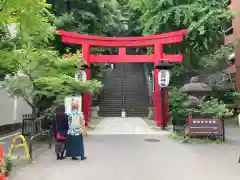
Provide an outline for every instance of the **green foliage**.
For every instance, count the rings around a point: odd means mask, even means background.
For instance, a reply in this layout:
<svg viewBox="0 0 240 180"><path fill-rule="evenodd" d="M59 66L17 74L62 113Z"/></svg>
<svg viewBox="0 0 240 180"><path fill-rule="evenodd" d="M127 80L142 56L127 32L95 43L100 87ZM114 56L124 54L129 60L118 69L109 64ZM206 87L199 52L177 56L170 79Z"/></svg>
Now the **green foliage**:
<svg viewBox="0 0 240 180"><path fill-rule="evenodd" d="M51 20L55 17L46 9L46 5L38 0L27 0L21 1L7 0L0 4L2 10L0 13L0 26L4 33L1 34L0 43L0 53L1 55L0 60L1 68L5 70L6 75L3 82L1 84L12 96L23 97L28 104L33 108L34 112L38 112L38 104L43 97L48 98L55 97L55 106L63 102L65 96L69 95L80 94L87 91L93 93L100 91L101 83L95 80L84 83L74 78L74 74L82 69L83 62L80 51L68 58L60 57L57 51L48 46L55 36L55 27L51 24ZM17 33L16 37L10 37L8 29L9 17L13 17L14 21L18 24Z"/></svg>
<svg viewBox="0 0 240 180"><path fill-rule="evenodd" d="M240 97L240 93L238 92L229 92L225 94L225 96L236 97Z"/></svg>
<svg viewBox="0 0 240 180"><path fill-rule="evenodd" d="M9 172L12 171L13 165L13 163L11 157L7 156L9 155L4 155L5 168L5 172Z"/></svg>
<svg viewBox="0 0 240 180"><path fill-rule="evenodd" d="M7 0L3 0L0 4L1 11L0 14L0 26L5 32L9 33L9 29L7 28L9 23L18 23L18 45L38 45L38 43L46 43L54 37L55 31L55 27L50 25L49 19L53 16L46 10L45 5L38 0L27 0L23 1Z"/></svg>
<svg viewBox="0 0 240 180"><path fill-rule="evenodd" d="M217 67L220 68L224 67L224 65L226 66L229 55L233 53L234 51L234 46L232 45L221 45L219 49L218 49L214 52L208 55L203 56L201 59L200 63L201 67L208 68L208 70L212 70L212 69Z"/></svg>
<svg viewBox="0 0 240 180"><path fill-rule="evenodd" d="M131 8L130 2L127 0L118 0L118 1L122 16L122 20L121 22L125 27L121 33L122 35L127 36L141 36L143 32L143 27L141 24L140 19L141 15L141 11L140 11L136 9Z"/></svg>
<svg viewBox="0 0 240 180"><path fill-rule="evenodd" d="M133 9L141 12L141 16L140 20L143 27L144 28L143 33L146 34L153 34L174 31L182 29L188 28L189 32L187 38L186 36L185 42L175 48L171 46L165 48L165 52L171 51L175 51L175 53L181 52L185 54L184 64L186 68L195 69L199 69L201 64L199 63L203 55L207 56L208 55L214 53L220 46L223 42L225 26L227 24L231 21L232 15L228 10L228 7L224 0L195 0L191 1L185 0L163 0L159 1L151 0L131 0L129 4ZM209 57L208 59L213 58Z"/></svg>
<svg viewBox="0 0 240 180"><path fill-rule="evenodd" d="M62 29L67 31L83 33L96 35L111 36L117 36L122 34L126 30L126 26L123 22L122 14L120 10L122 10L120 5L118 1L114 0L93 0L89 1L81 0L76 0L68 2L64 1L56 1L52 2L54 8L53 9L54 14L57 16L54 21L54 23L58 29ZM91 77L102 81L102 73L100 72L101 66L100 64L94 64L91 73ZM60 42L55 46L60 52L65 53L62 49L69 46L71 52L75 52L76 49L81 49L81 47L77 47L74 45L70 45L72 46L67 45L59 46ZM113 53L113 49L106 50L98 48L97 50L92 48L93 53L99 53L103 54L107 52Z"/></svg>
<svg viewBox="0 0 240 180"><path fill-rule="evenodd" d="M89 81L84 83L74 78L74 74L80 70L83 63L82 59L78 56L78 62L74 57L66 59L59 57L55 51L49 50L40 50L40 49L31 51L29 48L25 51L20 51L15 55L18 57L13 57L14 62L20 66L17 73L13 75L8 75L5 79L2 84L5 89L7 89L10 94L14 96L20 96L24 98L28 104L34 108L36 108L36 104L32 101L34 97L36 102L41 99L36 99L36 97L42 98L43 96L48 97L56 96L57 100L57 103L62 103L66 95L72 95L76 93L80 94L86 91L89 91L93 93L99 91L101 87L101 83L95 80Z"/></svg>
<svg viewBox="0 0 240 180"><path fill-rule="evenodd" d="M201 112L204 113L214 114L216 118L217 117L220 118L230 116L233 114L233 111L227 108L225 104L221 101L216 100L218 99L212 98L210 100L204 101L201 102L200 107Z"/></svg>
<svg viewBox="0 0 240 180"><path fill-rule="evenodd" d="M175 115L186 115L187 111L187 109L182 106L183 101L187 98L187 94L179 92L179 90L175 87L171 88L169 88L169 92L168 96L169 94L168 100L170 107L170 113L172 117Z"/></svg>
<svg viewBox="0 0 240 180"><path fill-rule="evenodd" d="M117 0L92 0L88 1L82 0L75 0L68 3L64 1L55 1L53 4L55 13L57 17L55 21L57 28L81 33L96 34L103 35L116 33L115 35L125 27L120 23L121 19L121 14Z"/></svg>

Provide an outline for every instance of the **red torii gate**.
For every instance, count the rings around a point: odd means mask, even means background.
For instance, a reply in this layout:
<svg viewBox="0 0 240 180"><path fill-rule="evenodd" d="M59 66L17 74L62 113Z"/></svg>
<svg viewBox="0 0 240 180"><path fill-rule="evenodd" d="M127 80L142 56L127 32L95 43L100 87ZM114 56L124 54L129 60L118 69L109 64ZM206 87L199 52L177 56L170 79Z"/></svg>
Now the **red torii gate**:
<svg viewBox="0 0 240 180"><path fill-rule="evenodd" d="M184 37L189 31L186 29L178 31L156 35L136 37L112 37L92 36L85 34L81 34L73 32L68 32L61 30L56 31L61 37L63 43L70 44L75 44L82 45L82 52L83 58L85 62L89 67L84 69L87 75L87 80L90 80L90 68L91 63L121 63L125 62L134 63L154 63L154 68L161 61L166 61L170 62L181 63L183 59L183 55L179 54L165 54L163 51L163 44L169 44L178 43L183 41ZM154 89L153 100L155 108L154 113L154 119L157 123L157 127L162 127L162 116L161 99L160 92L161 90L158 84L158 74L159 70L155 68L154 73ZM154 46L154 53L149 55L126 55L126 47L142 47L145 46ZM95 55L91 54L91 47L119 47L118 55ZM83 100L83 112L85 117L86 125L88 125L90 118L91 114L90 108L92 103L92 98L88 93L84 93ZM168 120L168 115L169 107L168 109L167 91L165 92L166 112L163 114L167 115L165 119L165 125Z"/></svg>

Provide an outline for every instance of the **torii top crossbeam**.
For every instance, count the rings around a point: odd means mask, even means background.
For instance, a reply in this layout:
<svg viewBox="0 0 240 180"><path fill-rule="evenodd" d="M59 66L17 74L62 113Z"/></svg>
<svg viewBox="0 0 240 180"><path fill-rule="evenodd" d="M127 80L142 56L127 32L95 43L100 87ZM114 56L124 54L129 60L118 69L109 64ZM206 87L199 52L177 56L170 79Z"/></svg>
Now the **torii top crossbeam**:
<svg viewBox="0 0 240 180"><path fill-rule="evenodd" d="M96 63L102 63L107 62L111 63L124 62L154 62L159 61L161 58L170 62L180 62L183 60L183 56L180 54L167 54L163 53L162 46L165 44L170 44L182 42L184 37L188 33L187 29L183 30L156 35L136 37L112 37L92 36L85 34L81 34L73 32L68 32L61 30L56 31L61 37L63 42L69 44L78 44L83 46L83 52L87 47L89 55L85 55L84 59L87 64ZM126 55L126 47L142 47L144 46L154 46L154 54L148 55ZM94 55L89 52L90 47L119 47L119 55Z"/></svg>

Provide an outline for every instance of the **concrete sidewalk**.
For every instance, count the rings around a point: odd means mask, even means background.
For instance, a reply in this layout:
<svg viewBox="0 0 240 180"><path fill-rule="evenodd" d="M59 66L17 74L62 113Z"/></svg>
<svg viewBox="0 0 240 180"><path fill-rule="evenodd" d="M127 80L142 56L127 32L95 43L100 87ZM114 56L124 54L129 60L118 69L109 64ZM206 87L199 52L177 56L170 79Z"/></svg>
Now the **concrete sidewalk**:
<svg viewBox="0 0 240 180"><path fill-rule="evenodd" d="M238 159L240 152L240 143L218 144L183 144L173 140L167 136L168 132L156 131L150 128L142 118L104 118L94 131L89 132L89 136L85 137L85 149L88 159L84 161L74 161L67 159L61 161L57 161L55 156L54 149L49 150L47 147L41 152L41 156L35 157L35 162L27 165L16 168L9 179L12 180L63 180L67 179L76 180L82 179L87 180L157 180L224 180L239 180L240 175ZM227 127L227 137L233 135L232 130ZM234 132L239 132L236 128ZM235 133L234 137L239 133Z"/></svg>
<svg viewBox="0 0 240 180"><path fill-rule="evenodd" d="M230 140L240 145L240 127L238 126L232 126L228 125L224 127L226 128L225 129L226 139Z"/></svg>
<svg viewBox="0 0 240 180"><path fill-rule="evenodd" d="M108 135L117 134L168 134L168 132L158 131L156 131L150 127L149 126L142 118L136 117L125 118L115 117L108 117L101 120L101 122L95 127L94 131L90 131L89 134L94 134L103 135L110 134Z"/></svg>

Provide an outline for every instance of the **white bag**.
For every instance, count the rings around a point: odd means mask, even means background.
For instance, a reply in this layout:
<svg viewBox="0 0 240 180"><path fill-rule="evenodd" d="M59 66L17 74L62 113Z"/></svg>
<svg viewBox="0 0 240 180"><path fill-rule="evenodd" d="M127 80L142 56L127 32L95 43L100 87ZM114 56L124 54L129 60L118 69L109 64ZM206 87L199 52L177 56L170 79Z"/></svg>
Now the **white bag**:
<svg viewBox="0 0 240 180"><path fill-rule="evenodd" d="M77 115L74 115L72 118L71 128L72 127L74 129L80 129L81 127L81 117Z"/></svg>

